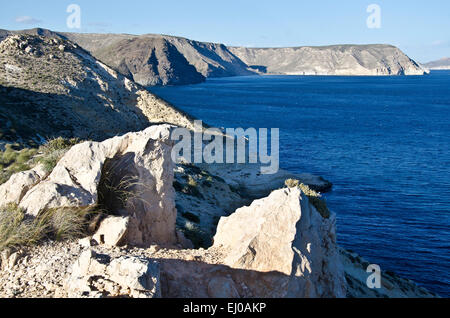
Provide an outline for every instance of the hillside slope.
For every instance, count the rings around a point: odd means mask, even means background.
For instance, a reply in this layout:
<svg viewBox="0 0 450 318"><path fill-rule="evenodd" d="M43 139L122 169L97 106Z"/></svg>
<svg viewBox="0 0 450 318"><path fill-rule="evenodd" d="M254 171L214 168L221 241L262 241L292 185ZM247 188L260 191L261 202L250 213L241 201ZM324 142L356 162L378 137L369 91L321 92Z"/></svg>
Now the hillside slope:
<svg viewBox="0 0 450 318"><path fill-rule="evenodd" d="M399 49L390 45L334 45L336 46L313 47L279 48L258 48L230 47L229 49L244 62L254 69L258 69L261 73L272 74L299 75L413 75L424 75L427 71L407 56Z"/></svg>
<svg viewBox="0 0 450 318"><path fill-rule="evenodd" d="M89 51L97 58L143 85L172 85L202 82L205 77L218 77L248 75L255 73L247 69L247 65L234 56L223 44L205 43L189 40L184 38L150 34L138 36L119 34L92 34L60 33L65 37L78 44ZM162 73L147 71L152 68L165 69ZM152 52L157 52L150 58Z"/></svg>
<svg viewBox="0 0 450 318"><path fill-rule="evenodd" d="M450 58L442 58L442 59L424 64L424 66L432 70L450 70Z"/></svg>
<svg viewBox="0 0 450 318"><path fill-rule="evenodd" d="M191 128L191 118L141 87L92 57L88 52L71 42L56 37L21 34L9 36L0 43L0 142L18 142L24 144L40 143L45 139L57 136L99 140L119 134L143 129L151 124L167 122Z"/></svg>

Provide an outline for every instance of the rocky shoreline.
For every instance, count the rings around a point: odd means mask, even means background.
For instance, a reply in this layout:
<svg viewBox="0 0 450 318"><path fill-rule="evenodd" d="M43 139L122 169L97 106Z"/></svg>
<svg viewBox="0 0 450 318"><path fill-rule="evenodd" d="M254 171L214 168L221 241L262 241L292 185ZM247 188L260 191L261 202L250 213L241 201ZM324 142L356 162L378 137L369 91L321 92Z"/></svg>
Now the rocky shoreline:
<svg viewBox="0 0 450 318"><path fill-rule="evenodd" d="M170 157L170 126L162 125L100 142L85 142L75 146L64 155L50 175L35 179L32 172L22 172L0 187L0 193L5 193L0 204L17 203L29 217L37 217L42 210L65 208L75 209L98 205L101 197L117 193L100 193L105 183L132 177L134 186L128 188L129 195L126 201L111 205L90 236L74 241L59 242L46 241L34 247L12 247L2 251L0 279L0 297L181 297L270 297L432 297L436 296L411 282L383 272L382 288L375 290L367 287L367 262L356 255L339 248L336 243L335 214L321 215L302 189L295 186L276 186L287 175L278 175L269 183L267 177L247 177L247 187L253 188L252 196L260 195L262 199L254 200L244 196L245 190L237 184L235 188L227 183L240 175L222 171L230 177L226 179L213 174L219 170L184 165L175 168ZM188 192L179 189L176 194L172 184L182 167L185 174L198 181L204 175L209 183L195 186L196 191ZM253 201L231 213L220 207L211 212L212 203L199 204L207 200L206 193L225 197L237 206L247 201ZM198 233L209 226L214 231L201 233L214 236L206 248L193 248ZM107 160L115 167L106 181L104 167ZM241 167L240 173L246 173L246 167ZM121 150L119 157L114 149Z"/></svg>

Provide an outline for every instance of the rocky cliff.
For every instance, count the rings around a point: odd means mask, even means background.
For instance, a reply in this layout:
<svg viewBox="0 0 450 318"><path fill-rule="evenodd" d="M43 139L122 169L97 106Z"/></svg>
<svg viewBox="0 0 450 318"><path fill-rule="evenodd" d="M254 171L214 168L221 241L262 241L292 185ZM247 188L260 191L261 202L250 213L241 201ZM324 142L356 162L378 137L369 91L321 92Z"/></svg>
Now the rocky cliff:
<svg viewBox="0 0 450 318"><path fill-rule="evenodd" d="M424 75L427 71L407 56L399 49L390 45L334 45L336 46L313 47L273 48L258 48L230 47L229 49L252 69L257 70L263 74L308 75L367 75L371 76L382 75Z"/></svg>
<svg viewBox="0 0 450 318"><path fill-rule="evenodd" d="M184 175L189 181L189 188L175 186L174 171L169 154L172 145L168 138L172 126L162 125L148 128L144 131L113 138L100 143L86 142L73 146L50 173L36 176L38 168L12 176L10 181L0 187L0 193L7 193L0 203L1 248L0 297L182 297L245 298L268 297L433 297L431 293L411 282L383 272L383 287L379 290L369 289L366 284L368 263L355 254L339 249L336 243L336 215L324 212L317 195L307 187L293 183L273 191L269 195L229 213L217 209L217 218L209 218L210 206L196 205L192 202L211 200L213 206L220 204L218 196L228 197L228 206L241 204L245 197L219 177L194 166L184 166ZM101 206L103 210L91 220L88 233L62 241L49 234L57 229L61 235L82 219L75 217L80 211ZM194 249L194 245L203 234L198 233L208 226L214 227L213 244L206 248ZM11 245L25 235L30 235L43 230L48 234L33 244ZM191 196L190 205L176 198L183 194ZM22 209L17 212L8 202L18 204ZM23 213L30 218L18 218L15 213ZM200 186L197 182L201 175L205 178ZM8 221L11 212L14 220Z"/></svg>
<svg viewBox="0 0 450 318"><path fill-rule="evenodd" d="M443 58L441 59L436 61L428 62L430 63L425 63L424 66L432 70L449 70L450 68L450 58Z"/></svg>

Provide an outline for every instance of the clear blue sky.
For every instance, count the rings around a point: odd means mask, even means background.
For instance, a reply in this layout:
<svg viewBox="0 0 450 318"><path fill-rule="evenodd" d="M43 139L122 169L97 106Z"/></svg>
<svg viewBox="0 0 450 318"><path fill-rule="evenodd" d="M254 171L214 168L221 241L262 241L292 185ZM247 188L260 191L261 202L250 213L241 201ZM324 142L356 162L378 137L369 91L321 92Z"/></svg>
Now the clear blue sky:
<svg viewBox="0 0 450 318"><path fill-rule="evenodd" d="M366 44L371 43L388 43L398 46L411 57L421 62L425 62L450 55L450 0L340 0L238 0L217 1L213 0L128 0L124 1L108 0L22 0L8 1L2 0L0 7L0 28L13 30L38 27L61 31L108 33L129 33L133 34L158 33L182 36L196 40L218 42L233 45L264 47L341 44L346 43ZM66 20L69 15L66 11L67 6L73 3L81 7L81 30L70 30L66 25ZM369 15L365 10L372 2L381 6L381 29L369 29L365 23Z"/></svg>

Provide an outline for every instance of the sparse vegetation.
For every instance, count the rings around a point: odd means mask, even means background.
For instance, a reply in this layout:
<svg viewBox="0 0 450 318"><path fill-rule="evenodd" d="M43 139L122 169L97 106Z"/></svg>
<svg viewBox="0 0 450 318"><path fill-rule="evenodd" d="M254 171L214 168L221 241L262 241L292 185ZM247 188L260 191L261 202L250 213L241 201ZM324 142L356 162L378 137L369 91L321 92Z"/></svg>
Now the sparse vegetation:
<svg viewBox="0 0 450 318"><path fill-rule="evenodd" d="M87 208L62 208L49 210L40 216L49 226L49 231L53 239L60 241L83 237L87 232L91 218L100 212L93 208L89 207Z"/></svg>
<svg viewBox="0 0 450 318"><path fill-rule="evenodd" d="M37 161L43 165L45 170L49 173L52 171L59 161L70 148L80 142L80 140L76 138L67 139L60 137L51 139L44 145L39 148L39 152L43 155L39 157Z"/></svg>
<svg viewBox="0 0 450 318"><path fill-rule="evenodd" d="M198 184L192 176L188 175L189 176L184 176L184 179L188 179L186 184L182 184L182 183L176 180L173 184L174 189L178 192L184 193L184 194L192 196L203 199L204 198L200 191L198 187Z"/></svg>
<svg viewBox="0 0 450 318"><path fill-rule="evenodd" d="M320 194L315 191L311 189L306 185L305 185L298 180L293 179L289 179L285 181L285 185L290 188L293 188L298 187L308 198L311 204L312 204L322 217L326 219L330 217L331 213L327 206L326 202L325 201Z"/></svg>
<svg viewBox="0 0 450 318"><path fill-rule="evenodd" d="M40 218L32 219L26 219L24 211L14 204L10 204L0 209L0 251L8 247L27 246L35 244L46 236L48 229L48 224Z"/></svg>
<svg viewBox="0 0 450 318"><path fill-rule="evenodd" d="M18 172L23 171L30 169L30 165L28 163L33 156L37 154L37 149L29 149L27 148L19 150L19 146L15 144L7 144L5 151L0 151L0 184L5 183L13 174Z"/></svg>
<svg viewBox="0 0 450 318"><path fill-rule="evenodd" d="M59 136L58 138L52 139L38 149L34 148L24 148L20 149L20 145L16 144L7 144L4 151L0 151L0 184L6 183L14 173L29 170L41 162L48 173L51 172L62 157L72 146L80 142L77 138L65 139Z"/></svg>
<svg viewBox="0 0 450 318"><path fill-rule="evenodd" d="M54 209L43 212L37 218L28 217L22 209L15 204L10 204L0 209L0 251L6 248L10 247L29 246L34 245L46 238L53 239L59 241L79 238L87 234L91 217L99 213L96 208L66 208Z"/></svg>

